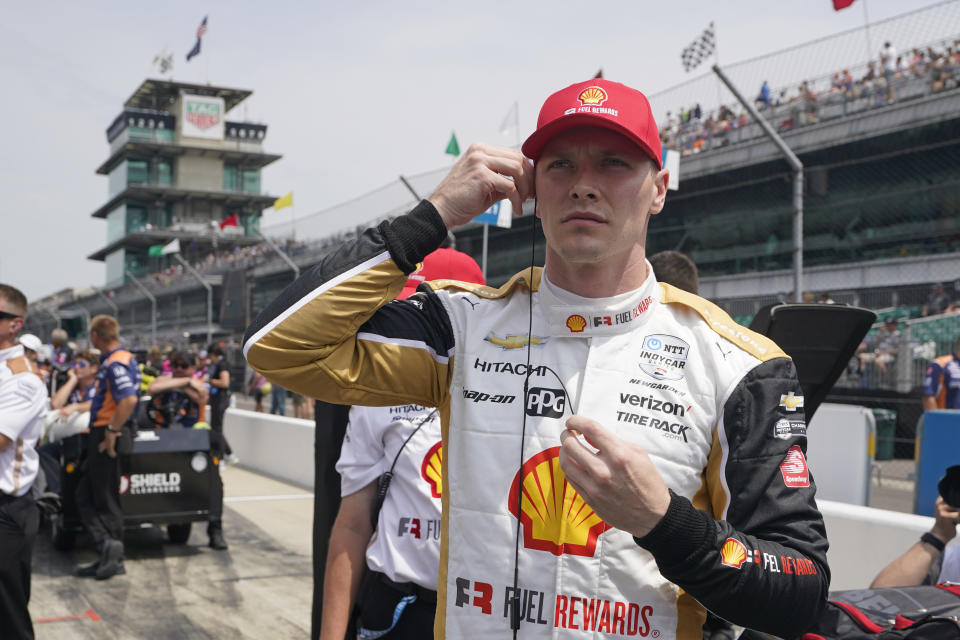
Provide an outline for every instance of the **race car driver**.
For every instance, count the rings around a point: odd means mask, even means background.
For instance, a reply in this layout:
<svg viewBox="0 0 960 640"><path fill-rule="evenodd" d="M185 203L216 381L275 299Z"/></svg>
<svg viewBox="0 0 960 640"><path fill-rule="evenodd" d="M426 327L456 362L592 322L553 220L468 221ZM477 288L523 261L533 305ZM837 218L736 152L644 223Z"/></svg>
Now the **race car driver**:
<svg viewBox="0 0 960 640"><path fill-rule="evenodd" d="M599 634L700 638L705 607L733 623L785 637L802 634L823 608L829 583L824 526L807 466L803 398L792 361L771 341L736 324L719 308L696 296L656 282L645 258L646 225L663 208L669 180L649 102L641 92L608 80L596 79L569 86L549 96L522 151L473 144L432 194L409 213L371 229L303 275L262 312L248 330L244 347L249 363L274 382L328 401L358 404L409 402L441 408L443 440L442 545L435 637L501 638L519 629L522 637L588 637ZM510 198L515 212L535 193L537 214L547 240L545 268L522 271L498 289L441 281L428 284L409 300L391 302L419 261L441 242L448 230L464 224L502 198Z"/></svg>

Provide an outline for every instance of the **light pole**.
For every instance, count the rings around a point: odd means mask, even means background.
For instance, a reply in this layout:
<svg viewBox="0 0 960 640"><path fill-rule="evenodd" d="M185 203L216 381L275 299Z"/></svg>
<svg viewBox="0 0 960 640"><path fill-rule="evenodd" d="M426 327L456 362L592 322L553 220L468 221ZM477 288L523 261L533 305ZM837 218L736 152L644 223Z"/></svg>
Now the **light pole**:
<svg viewBox="0 0 960 640"><path fill-rule="evenodd" d="M151 318L151 344L155 346L157 343L156 339L157 317L157 303L156 299L143 284L139 282L137 278L128 270L125 272L133 284L150 300L152 309Z"/></svg>
<svg viewBox="0 0 960 640"><path fill-rule="evenodd" d="M203 285L207 291L207 344L212 343L212 315L213 295L212 286L188 263L177 253L170 254Z"/></svg>

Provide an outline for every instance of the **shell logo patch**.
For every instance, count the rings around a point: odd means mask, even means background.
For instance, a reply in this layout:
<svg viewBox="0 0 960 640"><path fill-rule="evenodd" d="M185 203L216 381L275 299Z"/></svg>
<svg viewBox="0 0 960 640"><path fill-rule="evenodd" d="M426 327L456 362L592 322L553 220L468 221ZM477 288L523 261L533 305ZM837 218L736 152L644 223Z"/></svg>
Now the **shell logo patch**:
<svg viewBox="0 0 960 640"><path fill-rule="evenodd" d="M564 325L572 332L575 333L583 332L583 331L587 324L586 320L582 315L575 314L568 317Z"/></svg>
<svg viewBox="0 0 960 640"><path fill-rule="evenodd" d="M601 88L597 86L591 86L586 88L578 95L578 99L582 105L598 106L603 104L608 98L606 92Z"/></svg>
<svg viewBox="0 0 960 640"><path fill-rule="evenodd" d="M441 473L442 465L442 441L438 441L426 454L421 465L421 477L429 484L431 491L432 498L440 498L442 494L442 477Z"/></svg>
<svg viewBox="0 0 960 640"><path fill-rule="evenodd" d="M527 460L512 482L508 500L508 507L511 514L520 519L523 529L523 546L528 549L546 551L558 556L566 554L589 557L594 557L599 536L612 527L601 519L566 480L559 462L560 447L556 446L540 452ZM518 514L517 501L517 491L522 481L522 513Z"/></svg>
<svg viewBox="0 0 960 640"><path fill-rule="evenodd" d="M733 568L740 569L743 563L748 560L748 553L746 547L738 540L734 538L728 538L722 546L720 551L722 564Z"/></svg>

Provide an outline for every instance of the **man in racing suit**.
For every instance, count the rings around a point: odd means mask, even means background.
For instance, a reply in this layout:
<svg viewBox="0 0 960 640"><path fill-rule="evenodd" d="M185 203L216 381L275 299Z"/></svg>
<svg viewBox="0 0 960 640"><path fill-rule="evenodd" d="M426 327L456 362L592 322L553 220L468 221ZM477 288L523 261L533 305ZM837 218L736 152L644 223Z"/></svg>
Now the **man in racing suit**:
<svg viewBox="0 0 960 640"><path fill-rule="evenodd" d="M300 278L263 311L248 330L244 346L249 364L269 378L297 391L332 402L385 405L410 402L441 409L443 445L443 512L436 637L503 638L516 629L523 638L621 636L699 638L705 608L734 623L786 637L799 636L824 607L829 581L824 528L804 454L807 445L802 392L791 360L771 341L736 324L719 308L696 296L656 282L644 256L647 223L663 206L670 174L663 169L656 125L644 94L618 83L596 78L553 93L542 107L537 130L523 145L523 156L514 150L473 144L431 196L407 214L369 230ZM447 281L430 282L409 300L391 302L417 264L452 230L507 197L517 212L535 191L547 245L545 270L524 270L498 289Z"/></svg>

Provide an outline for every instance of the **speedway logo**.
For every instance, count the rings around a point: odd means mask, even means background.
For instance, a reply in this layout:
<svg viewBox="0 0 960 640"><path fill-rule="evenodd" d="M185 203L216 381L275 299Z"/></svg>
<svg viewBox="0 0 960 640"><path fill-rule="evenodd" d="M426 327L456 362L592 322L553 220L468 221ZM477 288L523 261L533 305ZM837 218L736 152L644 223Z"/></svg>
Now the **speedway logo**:
<svg viewBox="0 0 960 640"><path fill-rule="evenodd" d="M797 487L809 487L809 474L807 466L802 450L798 445L794 445L790 449L780 465L781 472L785 485L792 488Z"/></svg>
<svg viewBox="0 0 960 640"><path fill-rule="evenodd" d="M181 475L177 472L161 473L138 474L122 475L120 483L120 494L138 495L179 493L181 489Z"/></svg>

